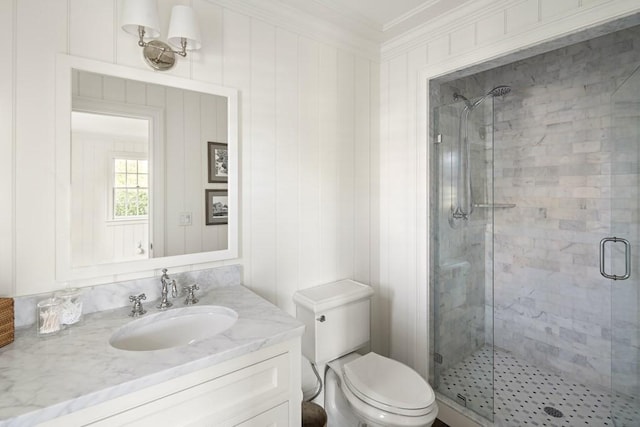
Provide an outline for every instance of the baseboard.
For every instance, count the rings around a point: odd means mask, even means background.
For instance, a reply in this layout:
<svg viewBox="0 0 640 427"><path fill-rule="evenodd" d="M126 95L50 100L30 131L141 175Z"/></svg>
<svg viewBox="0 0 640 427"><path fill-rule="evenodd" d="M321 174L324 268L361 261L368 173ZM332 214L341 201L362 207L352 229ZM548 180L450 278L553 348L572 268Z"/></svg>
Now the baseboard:
<svg viewBox="0 0 640 427"><path fill-rule="evenodd" d="M444 400L442 396L437 396L438 414L437 418L451 427L483 427L483 425L462 414L452 407L449 403Z"/></svg>

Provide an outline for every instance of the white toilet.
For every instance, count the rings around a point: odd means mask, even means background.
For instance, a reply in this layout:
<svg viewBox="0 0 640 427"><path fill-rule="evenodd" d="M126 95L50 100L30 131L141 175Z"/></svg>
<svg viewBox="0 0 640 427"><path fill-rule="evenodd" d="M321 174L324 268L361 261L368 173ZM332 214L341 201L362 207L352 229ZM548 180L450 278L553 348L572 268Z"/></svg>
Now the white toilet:
<svg viewBox="0 0 640 427"><path fill-rule="evenodd" d="M302 341L303 363L303 392L305 399L310 399L324 407L328 417L328 427L427 427L433 424L438 411L434 392L428 383L415 371L403 364L372 352L362 355L355 352L370 341L370 301L373 291L370 287L351 280L343 280L298 291L294 294L297 316L306 326ZM318 384L316 376L308 362L312 363L322 384Z"/></svg>

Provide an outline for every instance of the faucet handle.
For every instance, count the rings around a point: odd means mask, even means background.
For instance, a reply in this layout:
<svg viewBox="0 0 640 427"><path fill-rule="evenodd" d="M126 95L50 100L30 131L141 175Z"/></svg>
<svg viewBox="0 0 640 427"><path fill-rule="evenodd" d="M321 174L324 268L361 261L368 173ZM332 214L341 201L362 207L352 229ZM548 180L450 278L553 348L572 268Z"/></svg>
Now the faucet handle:
<svg viewBox="0 0 640 427"><path fill-rule="evenodd" d="M200 289L197 284L192 284L194 285L182 287L184 288L182 289L187 292L187 296L185 300L185 305L188 305L195 304L199 301L195 296L194 291Z"/></svg>
<svg viewBox="0 0 640 427"><path fill-rule="evenodd" d="M177 283L175 279L172 279L171 282L171 293L173 298L179 297L178 296L178 290Z"/></svg>
<svg viewBox="0 0 640 427"><path fill-rule="evenodd" d="M137 296L133 295L129 297L130 302L133 302L132 312L128 315L131 317L137 317L145 314L146 312L147 311L143 308L141 300L146 300L146 295L147 294L143 293Z"/></svg>
<svg viewBox="0 0 640 427"><path fill-rule="evenodd" d="M143 293L137 296L133 295L129 297L131 303L132 302L139 302L142 300L146 300L146 295L147 294Z"/></svg>

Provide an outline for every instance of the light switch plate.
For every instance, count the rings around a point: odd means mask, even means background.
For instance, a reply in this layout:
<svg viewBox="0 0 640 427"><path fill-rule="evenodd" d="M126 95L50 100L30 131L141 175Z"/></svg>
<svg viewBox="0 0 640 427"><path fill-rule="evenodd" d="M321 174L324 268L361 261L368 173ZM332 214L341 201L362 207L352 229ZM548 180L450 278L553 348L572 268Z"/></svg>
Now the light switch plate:
<svg viewBox="0 0 640 427"><path fill-rule="evenodd" d="M190 212L181 212L179 216L179 225L182 226L188 226L192 225L192 213Z"/></svg>

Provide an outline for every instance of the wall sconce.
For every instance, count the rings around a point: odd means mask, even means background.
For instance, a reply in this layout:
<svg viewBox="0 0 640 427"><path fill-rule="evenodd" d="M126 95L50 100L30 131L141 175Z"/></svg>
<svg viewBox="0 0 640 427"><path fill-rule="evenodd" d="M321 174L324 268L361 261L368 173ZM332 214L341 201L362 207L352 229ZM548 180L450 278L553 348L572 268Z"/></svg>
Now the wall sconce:
<svg viewBox="0 0 640 427"><path fill-rule="evenodd" d="M156 0L124 0L122 13L121 26L124 31L139 38L138 45L143 48L143 55L146 62L155 70L164 71L171 69L176 63L176 54L186 58L187 51L200 49L201 45L200 33L195 14L191 6L177 5L172 8L167 40L168 44L156 39L160 36L159 23Z"/></svg>

